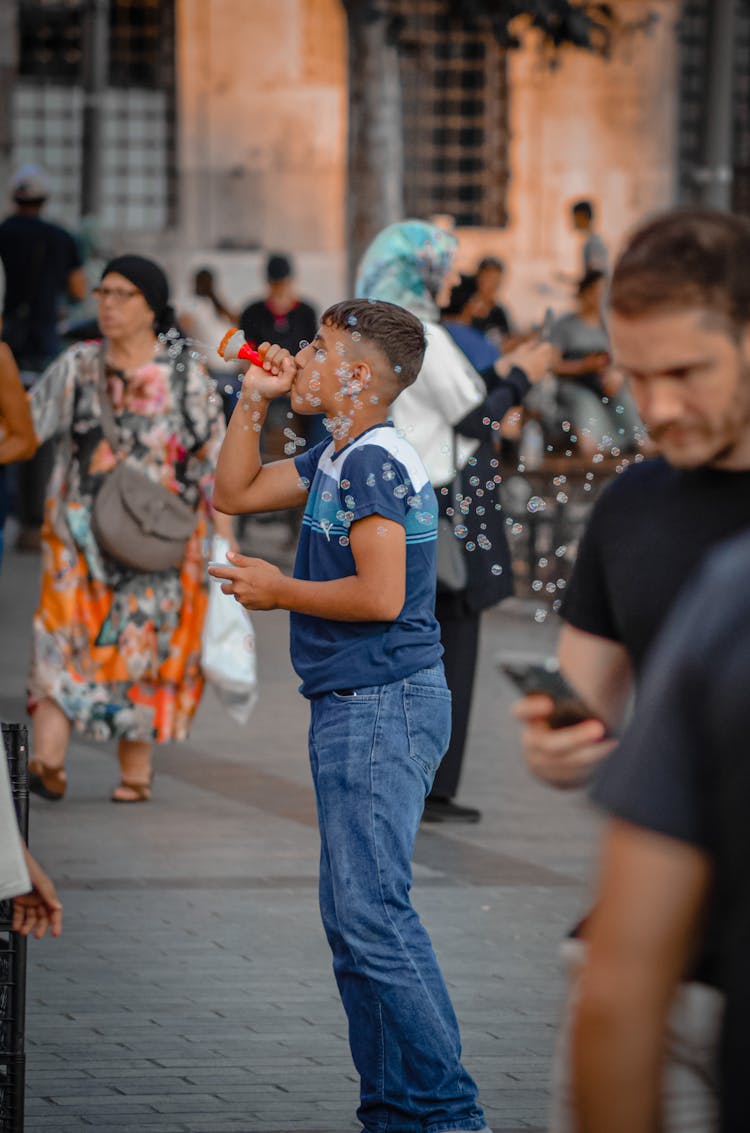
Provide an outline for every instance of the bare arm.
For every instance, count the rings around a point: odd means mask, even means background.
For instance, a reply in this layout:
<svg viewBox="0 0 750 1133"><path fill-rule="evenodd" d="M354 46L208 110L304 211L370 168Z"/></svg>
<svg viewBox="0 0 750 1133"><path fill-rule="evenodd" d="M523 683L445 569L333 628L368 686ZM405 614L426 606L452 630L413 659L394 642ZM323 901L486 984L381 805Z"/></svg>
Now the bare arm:
<svg viewBox="0 0 750 1133"><path fill-rule="evenodd" d="M81 267L75 269L69 273L67 280L67 289L69 297L76 301L82 301L86 296L88 289L88 285L85 270Z"/></svg>
<svg viewBox="0 0 750 1133"><path fill-rule="evenodd" d="M621 722L632 686L632 671L626 649L619 643L564 625L557 648L560 668L567 679L598 718L565 728L552 729L549 724L552 705L548 697L528 695L514 706L514 715L523 722L522 741L524 757L532 774L555 787L575 787L585 783L591 772L612 749L614 741L604 739L607 728L616 729Z"/></svg>
<svg viewBox="0 0 750 1133"><path fill-rule="evenodd" d="M9 348L0 342L0 434L4 433L0 442L0 464L27 459L33 455L37 448L28 399L23 387L15 361Z"/></svg>
<svg viewBox="0 0 750 1133"><path fill-rule="evenodd" d="M229 515L263 512L297 507L305 502L307 493L301 482L293 459L277 461L264 466L260 454L260 435L271 399L289 392L297 369L292 358L288 357L282 369L266 363L268 370L251 365L245 376L239 401L232 415L218 459L215 477L213 503L217 509Z"/></svg>
<svg viewBox="0 0 750 1133"><path fill-rule="evenodd" d="M584 374L603 371L609 364L609 358L606 352L591 353L582 358L576 359L564 359L559 348L555 348L551 362L551 369L559 377L574 377Z"/></svg>
<svg viewBox="0 0 750 1133"><path fill-rule="evenodd" d="M266 561L235 554L230 556L230 566L209 566L209 574L227 580L222 587L225 593L232 593L245 608L259 610L279 608L337 621L391 621L399 615L405 600L406 554L405 530L400 524L376 514L357 521L350 529L350 543L357 573L340 579L322 582L291 578Z"/></svg>
<svg viewBox="0 0 750 1133"><path fill-rule="evenodd" d="M599 899L588 930L588 956L580 981L573 1048L574 1089L581 1133L655 1133L660 1127L660 1076L665 1022L672 998L693 950L712 875L708 857L697 848L621 821L612 821L606 831Z"/></svg>
<svg viewBox="0 0 750 1133"><path fill-rule="evenodd" d="M32 933L38 939L44 936L49 927L52 936L59 936L62 930L63 907L58 897L53 883L24 845L24 855L32 887L31 891L27 894L16 897L13 901L13 911L12 930L26 936Z"/></svg>

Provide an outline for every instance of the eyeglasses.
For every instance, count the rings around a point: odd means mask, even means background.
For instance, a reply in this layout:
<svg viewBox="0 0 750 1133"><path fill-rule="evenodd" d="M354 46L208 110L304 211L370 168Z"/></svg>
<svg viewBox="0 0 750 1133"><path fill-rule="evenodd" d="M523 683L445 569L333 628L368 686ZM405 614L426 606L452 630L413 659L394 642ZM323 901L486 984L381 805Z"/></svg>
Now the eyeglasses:
<svg viewBox="0 0 750 1133"><path fill-rule="evenodd" d="M126 302L127 300L140 293L138 289L111 288L99 286L92 289L94 294L100 300L111 299L118 304Z"/></svg>

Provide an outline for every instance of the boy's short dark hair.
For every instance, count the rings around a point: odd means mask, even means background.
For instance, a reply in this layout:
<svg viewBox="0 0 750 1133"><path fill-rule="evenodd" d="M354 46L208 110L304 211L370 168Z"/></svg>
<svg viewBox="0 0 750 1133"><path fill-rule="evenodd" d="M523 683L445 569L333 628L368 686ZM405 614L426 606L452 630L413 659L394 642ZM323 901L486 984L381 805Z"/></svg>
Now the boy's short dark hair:
<svg viewBox="0 0 750 1133"><path fill-rule="evenodd" d="M340 329L351 334L357 332L381 351L390 367L394 390L393 398L415 381L422 367L426 343L423 325L419 319L403 307L385 301L365 299L347 299L332 305L322 314L321 323L325 326Z"/></svg>
<svg viewBox="0 0 750 1133"><path fill-rule="evenodd" d="M678 209L660 215L636 230L616 263L610 285L609 305L617 314L632 317L658 312L702 308L726 318L735 330L750 323L750 224L739 216L714 210Z"/></svg>
<svg viewBox="0 0 750 1133"><path fill-rule="evenodd" d="M486 256L481 259L477 267L477 273L487 270L495 270L501 273L505 271L504 263L499 257L493 256Z"/></svg>
<svg viewBox="0 0 750 1133"><path fill-rule="evenodd" d="M589 220L593 220L594 214L593 204L588 199L584 199L574 202L571 209L574 216L578 216L579 215Z"/></svg>

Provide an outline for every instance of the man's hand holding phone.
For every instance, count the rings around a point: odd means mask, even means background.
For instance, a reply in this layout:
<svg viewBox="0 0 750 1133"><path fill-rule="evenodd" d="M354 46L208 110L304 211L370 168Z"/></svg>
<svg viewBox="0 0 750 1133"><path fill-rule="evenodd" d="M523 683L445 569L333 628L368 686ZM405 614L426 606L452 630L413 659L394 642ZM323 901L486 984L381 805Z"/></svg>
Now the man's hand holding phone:
<svg viewBox="0 0 750 1133"><path fill-rule="evenodd" d="M524 757L529 768L535 776L552 785L562 788L576 787L585 783L593 770L615 746L615 741L608 733L606 724L594 716L575 691L568 684L553 662L531 662L508 657L498 659L500 669L526 695L514 705L513 714L525 725L521 733Z"/></svg>
<svg viewBox="0 0 750 1133"><path fill-rule="evenodd" d="M606 757L615 746L616 740L607 737L606 725L600 720L593 718L569 726L553 727L551 721L555 711L554 701L547 694L528 694L514 704L512 713L523 725L521 736L524 759L531 772L542 781L560 788L572 788L584 785L593 771Z"/></svg>

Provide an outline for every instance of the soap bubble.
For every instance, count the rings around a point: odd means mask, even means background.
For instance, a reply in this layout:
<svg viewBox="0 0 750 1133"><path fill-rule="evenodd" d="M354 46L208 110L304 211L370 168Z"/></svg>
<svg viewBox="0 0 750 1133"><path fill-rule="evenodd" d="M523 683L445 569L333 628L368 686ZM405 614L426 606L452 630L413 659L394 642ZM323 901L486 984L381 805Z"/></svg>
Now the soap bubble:
<svg viewBox="0 0 750 1133"><path fill-rule="evenodd" d="M503 566L497 563L493 563L491 567L491 573L495 576L500 576L503 572Z"/></svg>
<svg viewBox="0 0 750 1133"><path fill-rule="evenodd" d="M473 552L476 548L476 544L472 541L467 541L465 545L467 552Z"/></svg>
<svg viewBox="0 0 750 1133"><path fill-rule="evenodd" d="M546 505L544 499L539 496L532 496L527 503L527 510L533 514L545 511Z"/></svg>
<svg viewBox="0 0 750 1133"><path fill-rule="evenodd" d="M454 528L454 532L457 538L464 539L468 536L468 528L464 525L459 524Z"/></svg>
<svg viewBox="0 0 750 1133"><path fill-rule="evenodd" d="M340 536L339 540L339 544L343 547L349 546L349 538L346 536Z"/></svg>

